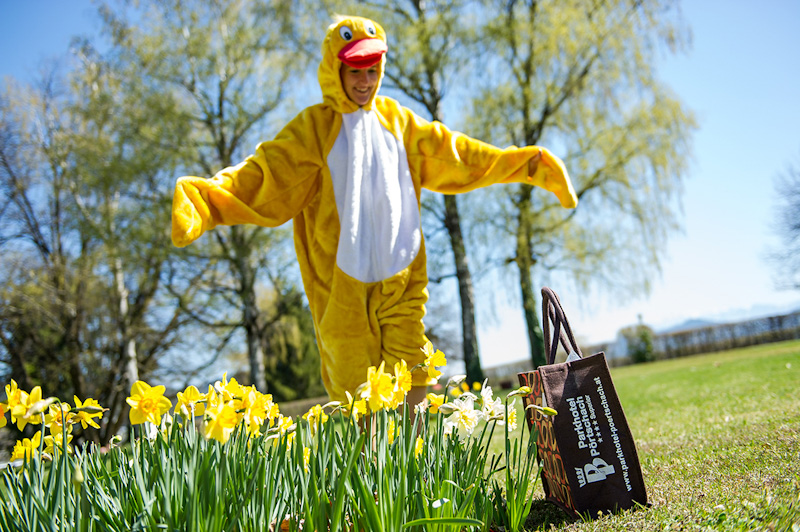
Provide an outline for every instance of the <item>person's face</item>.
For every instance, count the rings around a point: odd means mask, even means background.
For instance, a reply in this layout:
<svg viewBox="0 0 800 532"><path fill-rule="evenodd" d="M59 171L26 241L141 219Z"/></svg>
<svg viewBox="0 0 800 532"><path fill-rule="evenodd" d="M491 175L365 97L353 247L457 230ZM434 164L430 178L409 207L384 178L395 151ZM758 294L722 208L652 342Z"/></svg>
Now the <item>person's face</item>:
<svg viewBox="0 0 800 532"><path fill-rule="evenodd" d="M360 69L354 68L342 63L340 74L343 87L348 98L359 106L363 106L367 104L378 83L378 69L377 65L364 69Z"/></svg>

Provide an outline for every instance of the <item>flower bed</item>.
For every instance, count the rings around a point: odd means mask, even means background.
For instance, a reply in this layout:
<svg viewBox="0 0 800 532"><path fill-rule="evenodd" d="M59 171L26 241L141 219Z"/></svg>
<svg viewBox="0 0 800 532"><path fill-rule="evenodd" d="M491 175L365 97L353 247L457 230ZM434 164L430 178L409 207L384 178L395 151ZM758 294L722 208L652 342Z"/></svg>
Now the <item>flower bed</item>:
<svg viewBox="0 0 800 532"><path fill-rule="evenodd" d="M1 530L318 530L498 530L520 530L530 508L529 488L539 475L535 459L535 435L516 423L515 396L529 392L525 389L515 390L502 402L485 383L479 393L465 392L453 399L447 392L459 386L459 378L448 382L442 395L429 394L427 404L410 413L405 402L413 371L427 371L432 380L439 376L433 363L443 364L441 353L427 346L428 365L409 369L400 363L388 374L383 365L369 370L367 381L347 402L313 406L299 419L283 416L271 396L224 377L203 393L193 386L178 394L175 406L164 394L166 388L135 382L128 400L133 431L129 447L114 441L106 453L92 445L75 448L70 445L72 425L95 426L104 409L92 399L76 400L74 406L52 398L42 400L40 387L26 393L13 382L6 386L7 402L0 404L3 425L7 414L20 428L35 423L43 426L33 437L16 443L12 459L21 463L2 472L0 522ZM489 442L495 429L505 434L505 454L490 455ZM514 430L523 430L519 438L508 436Z"/></svg>

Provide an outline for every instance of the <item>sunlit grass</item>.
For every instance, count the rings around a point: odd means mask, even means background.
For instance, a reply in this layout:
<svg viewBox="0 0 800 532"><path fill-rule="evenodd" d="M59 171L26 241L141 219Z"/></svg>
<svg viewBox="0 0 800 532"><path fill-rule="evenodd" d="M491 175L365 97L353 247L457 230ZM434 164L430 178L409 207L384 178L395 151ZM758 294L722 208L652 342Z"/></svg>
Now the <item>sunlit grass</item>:
<svg viewBox="0 0 800 532"><path fill-rule="evenodd" d="M527 525L529 530L549 529L552 523L560 530L603 531L661 530L800 530L800 342L794 341L612 369L612 375L628 421L636 441L651 507L589 522L573 522L551 505L543 502L535 504ZM533 497L544 498L540 483Z"/></svg>

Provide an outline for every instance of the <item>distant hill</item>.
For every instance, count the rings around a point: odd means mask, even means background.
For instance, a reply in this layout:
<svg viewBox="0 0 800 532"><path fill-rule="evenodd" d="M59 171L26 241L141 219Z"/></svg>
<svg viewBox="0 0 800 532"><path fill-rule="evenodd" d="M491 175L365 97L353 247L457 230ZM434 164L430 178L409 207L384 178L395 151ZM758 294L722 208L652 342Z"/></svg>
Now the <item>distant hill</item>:
<svg viewBox="0 0 800 532"><path fill-rule="evenodd" d="M691 330L711 326L717 325L719 322L703 319L698 319L690 319L671 327L659 331L659 334L667 334Z"/></svg>

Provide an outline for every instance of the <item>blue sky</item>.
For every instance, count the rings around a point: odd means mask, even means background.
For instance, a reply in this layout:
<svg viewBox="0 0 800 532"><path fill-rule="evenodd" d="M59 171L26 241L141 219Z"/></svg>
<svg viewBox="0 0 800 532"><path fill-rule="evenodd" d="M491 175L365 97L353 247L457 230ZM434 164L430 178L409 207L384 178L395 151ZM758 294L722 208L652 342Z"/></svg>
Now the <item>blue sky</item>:
<svg viewBox="0 0 800 532"><path fill-rule="evenodd" d="M634 300L620 301L606 294L579 294L567 292L571 287L552 286L559 293L576 333L588 342L611 340L622 326L636 323L639 315L654 328L668 327L691 318L730 321L800 308L800 292L776 290L772 269L765 258L770 245L777 244L773 227L777 195L772 182L790 163L800 167L800 85L800 3L795 0L766 0L757 4L740 0L684 0L681 12L693 31L693 45L687 53L664 59L658 74L696 114L700 127L694 138L694 156L685 185L683 231L672 238L666 250L662 276L654 280L651 295ZM0 76L10 75L29 81L45 58L65 54L72 34L93 32L90 2L83 0L0 0ZM501 308L495 325L483 326L480 337L484 366L527 357L527 346L519 308Z"/></svg>

